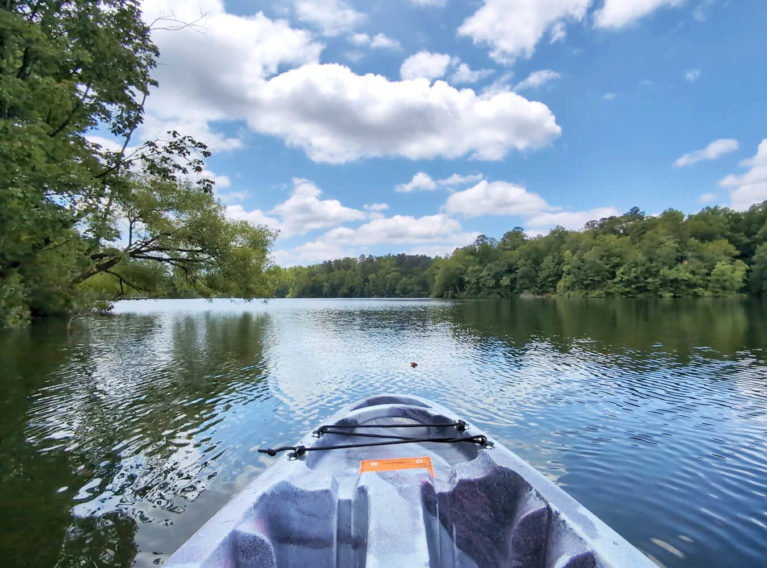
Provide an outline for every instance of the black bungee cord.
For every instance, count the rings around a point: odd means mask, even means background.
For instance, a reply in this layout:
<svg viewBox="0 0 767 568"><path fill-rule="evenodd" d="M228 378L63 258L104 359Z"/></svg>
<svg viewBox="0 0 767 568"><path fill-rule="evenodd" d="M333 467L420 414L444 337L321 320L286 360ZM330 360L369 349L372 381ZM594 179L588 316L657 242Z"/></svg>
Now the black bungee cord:
<svg viewBox="0 0 767 568"><path fill-rule="evenodd" d="M324 434L328 434L387 439L383 442L375 442L306 447L302 445L294 446L286 446L275 448L259 449L258 452L274 456L283 451L292 451L291 459L299 458L309 451L325 451L337 449L346 449L366 447L430 442L439 443L454 443L467 442L474 443L486 448L493 448L492 444L484 435L440 437L412 437L356 432L340 431L336 429L381 428L450 427L454 427L460 432L465 432L467 425L462 419L454 422L445 424L404 424L352 425L323 425L312 434L317 438Z"/></svg>

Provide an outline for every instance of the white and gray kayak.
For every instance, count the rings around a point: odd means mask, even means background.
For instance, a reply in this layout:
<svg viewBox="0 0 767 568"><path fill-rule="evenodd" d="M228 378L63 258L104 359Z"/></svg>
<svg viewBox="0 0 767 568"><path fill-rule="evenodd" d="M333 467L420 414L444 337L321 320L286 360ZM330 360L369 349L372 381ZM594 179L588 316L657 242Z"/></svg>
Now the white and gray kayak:
<svg viewBox="0 0 767 568"><path fill-rule="evenodd" d="M417 397L388 395L361 400L343 409L293 447L262 450L273 455L286 451L273 464L193 535L165 564L172 567L272 567L295 566L328 567L519 567L566 568L654 566L649 559L584 507L517 456L441 406Z"/></svg>

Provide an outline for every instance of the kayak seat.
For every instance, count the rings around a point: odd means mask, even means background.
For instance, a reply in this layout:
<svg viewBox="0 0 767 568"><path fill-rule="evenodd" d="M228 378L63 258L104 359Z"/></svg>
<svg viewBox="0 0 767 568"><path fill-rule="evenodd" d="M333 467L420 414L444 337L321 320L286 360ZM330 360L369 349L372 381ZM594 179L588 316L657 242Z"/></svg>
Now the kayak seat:
<svg viewBox="0 0 767 568"><path fill-rule="evenodd" d="M430 552L434 567L457 568L471 567L588 568L596 566L596 560L583 541L568 529L535 490L515 471L498 465L486 455L481 454L479 458L456 466L447 486L435 491L424 485L423 508L424 516L429 515L439 519L438 530L431 532Z"/></svg>

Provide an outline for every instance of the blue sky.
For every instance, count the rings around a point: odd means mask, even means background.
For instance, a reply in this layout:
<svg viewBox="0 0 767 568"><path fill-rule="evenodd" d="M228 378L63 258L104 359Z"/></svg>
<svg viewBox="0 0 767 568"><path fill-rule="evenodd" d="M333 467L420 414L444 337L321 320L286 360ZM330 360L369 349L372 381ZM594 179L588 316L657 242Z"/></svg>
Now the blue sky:
<svg viewBox="0 0 767 568"><path fill-rule="evenodd" d="M267 224L281 232L273 248L274 261L284 266L364 254L409 253L446 254L483 234L498 238L517 225L537 235L559 224L575 230L591 219L624 212L636 205L650 215L672 207L690 213L712 204L742 209L767 199L767 1L755 0L299 0L275 2L236 0L145 0L143 9L162 54L156 75L160 85L150 98L141 137L152 138L173 127L207 142L215 153L207 164L229 216ZM171 19L192 25L180 29Z"/></svg>

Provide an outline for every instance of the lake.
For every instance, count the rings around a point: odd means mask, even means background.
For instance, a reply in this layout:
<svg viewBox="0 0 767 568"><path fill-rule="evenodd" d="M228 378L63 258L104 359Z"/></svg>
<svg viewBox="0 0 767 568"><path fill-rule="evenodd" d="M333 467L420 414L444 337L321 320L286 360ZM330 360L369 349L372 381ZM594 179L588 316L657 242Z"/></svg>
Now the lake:
<svg viewBox="0 0 767 568"><path fill-rule="evenodd" d="M28 329L0 333L0 556L7 566L156 566L274 459L257 453L258 448L292 443L342 405L384 391L425 396L452 409L527 460L657 562L668 567L759 566L767 560L767 303L754 300L600 300L530 299L487 301L285 299L263 302L176 300L119 302L111 316L75 320L69 331L63 322L41 322Z"/></svg>

